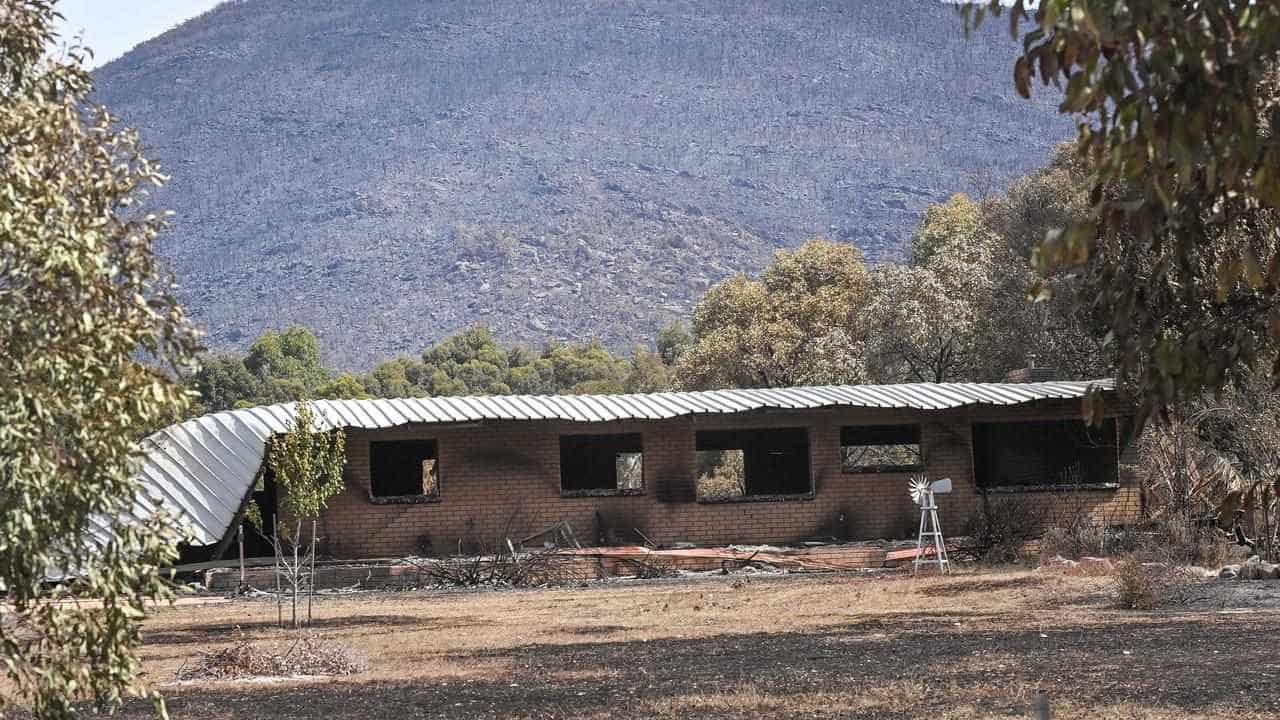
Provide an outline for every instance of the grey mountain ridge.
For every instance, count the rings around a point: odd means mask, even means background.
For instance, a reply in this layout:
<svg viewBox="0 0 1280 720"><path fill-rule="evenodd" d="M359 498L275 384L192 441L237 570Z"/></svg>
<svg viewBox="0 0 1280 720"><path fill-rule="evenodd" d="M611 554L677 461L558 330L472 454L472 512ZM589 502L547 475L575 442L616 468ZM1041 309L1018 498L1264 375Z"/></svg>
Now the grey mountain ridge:
<svg viewBox="0 0 1280 720"><path fill-rule="evenodd" d="M1047 92L1031 103L1015 97L1009 73L1017 48L997 22L965 41L954 8L926 0L879 2L516 1L248 0L222 5L152 40L96 71L97 98L140 132L173 181L155 199L177 215L160 246L183 286L183 299L217 348L242 347L262 330L300 322L316 329L333 365L355 369L426 345L470 323L483 322L508 341L599 338L618 351L649 340L663 320L685 317L701 292L735 271L758 272L775 250L820 235L855 243L873 260L899 259L923 208L955 191L994 189L1044 162L1051 147L1072 133Z"/></svg>

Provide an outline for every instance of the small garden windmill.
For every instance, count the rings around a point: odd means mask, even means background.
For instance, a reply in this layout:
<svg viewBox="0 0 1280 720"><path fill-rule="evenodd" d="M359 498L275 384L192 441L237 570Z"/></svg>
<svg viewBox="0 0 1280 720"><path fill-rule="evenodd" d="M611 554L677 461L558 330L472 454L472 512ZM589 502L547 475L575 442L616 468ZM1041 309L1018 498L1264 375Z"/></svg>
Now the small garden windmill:
<svg viewBox="0 0 1280 720"><path fill-rule="evenodd" d="M949 573L949 566L945 543L938 518L935 494L949 494L952 489L952 482L950 478L933 481L922 475L912 479L909 484L909 491L913 502L920 506L921 512L916 556L914 561L913 574L918 572L921 566L936 564L942 573ZM932 555L926 558L926 553L932 548Z"/></svg>

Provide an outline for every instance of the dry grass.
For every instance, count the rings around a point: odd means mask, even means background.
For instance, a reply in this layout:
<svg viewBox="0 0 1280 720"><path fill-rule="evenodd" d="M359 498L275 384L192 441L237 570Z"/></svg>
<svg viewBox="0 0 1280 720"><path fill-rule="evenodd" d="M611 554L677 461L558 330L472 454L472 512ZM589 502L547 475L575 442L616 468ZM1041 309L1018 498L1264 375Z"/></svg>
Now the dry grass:
<svg viewBox="0 0 1280 720"><path fill-rule="evenodd" d="M244 641L279 643L293 636L274 627L275 606L257 601L161 610L146 622L144 654L148 678L164 690L175 718L318 717L573 718L735 718L1028 717L1037 692L1053 699L1054 718L1221 718L1280 717L1280 657L1274 649L1277 610L1164 614L1115 610L1108 578L1068 577L1045 573L988 571L941 578L827 576L632 582L568 589L486 592L421 592L322 598L316 605L316 636L341 642L370 663L365 671L321 682L169 684L177 669L204 654ZM147 717L139 706L125 716Z"/></svg>

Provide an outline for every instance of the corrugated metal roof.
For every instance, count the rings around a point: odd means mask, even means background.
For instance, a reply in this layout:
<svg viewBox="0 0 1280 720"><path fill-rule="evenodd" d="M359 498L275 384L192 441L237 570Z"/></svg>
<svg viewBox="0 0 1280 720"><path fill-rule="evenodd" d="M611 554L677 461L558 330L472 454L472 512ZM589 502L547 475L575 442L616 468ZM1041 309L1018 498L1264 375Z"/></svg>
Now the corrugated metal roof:
<svg viewBox="0 0 1280 720"><path fill-rule="evenodd" d="M1084 382L1053 382L1014 384L957 383L803 387L616 395L454 397L313 401L318 424L324 428L378 429L418 423L438 424L498 421L556 420L574 422L656 420L693 415L842 407L941 410L977 405L1013 405L1041 400L1081 398L1091 389L1112 390L1115 386L1108 380ZM206 545L219 541L232 523L263 462L267 442L272 435L286 432L294 419L294 402L211 414L168 427L142 442L143 461L140 474L144 495L139 504L168 508L190 527L192 543Z"/></svg>

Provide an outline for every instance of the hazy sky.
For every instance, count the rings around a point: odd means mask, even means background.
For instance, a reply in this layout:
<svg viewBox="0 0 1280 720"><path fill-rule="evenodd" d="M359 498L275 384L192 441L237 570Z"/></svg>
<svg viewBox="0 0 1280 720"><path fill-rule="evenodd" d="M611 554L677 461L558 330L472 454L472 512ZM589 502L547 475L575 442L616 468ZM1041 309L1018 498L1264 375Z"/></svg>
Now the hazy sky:
<svg viewBox="0 0 1280 720"><path fill-rule="evenodd" d="M56 7L66 18L61 34L65 40L82 31L85 44L94 51L93 65L102 64L118 57L139 43L156 36L184 21L219 4L223 0L61 0Z"/></svg>

